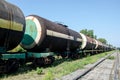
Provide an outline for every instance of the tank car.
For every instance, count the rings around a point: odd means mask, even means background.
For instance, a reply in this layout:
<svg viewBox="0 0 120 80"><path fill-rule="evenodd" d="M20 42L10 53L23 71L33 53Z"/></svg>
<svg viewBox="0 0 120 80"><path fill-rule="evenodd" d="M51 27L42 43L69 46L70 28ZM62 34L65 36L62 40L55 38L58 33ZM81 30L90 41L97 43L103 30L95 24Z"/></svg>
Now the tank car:
<svg viewBox="0 0 120 80"><path fill-rule="evenodd" d="M58 51L63 58L66 52L70 52L67 56L78 58L76 57L81 56L76 53L79 53L81 48L81 50L84 50L89 51L98 50L96 49L101 50L107 47L100 42L81 33L80 34L77 32L70 29L65 25L53 22L36 15L31 15L26 17L26 21L25 22L25 18L22 12L19 8L14 5L9 3L4 0L0 0L0 54L0 73L14 71L18 69L20 64L22 64L28 62L33 62L33 64L39 66L53 63L54 61L54 56L53 58L54 53L50 53L53 52L58 53ZM19 44L28 52L20 52L14 53L5 52L1 53L2 49L8 50L12 49L18 45ZM110 47L107 48L110 49ZM25 35L24 33L25 31ZM24 38L23 36L24 34Z"/></svg>
<svg viewBox="0 0 120 80"><path fill-rule="evenodd" d="M7 2L4 0L0 0L0 73L8 72L11 71L9 70L14 71L19 68L18 59L22 58L20 56L20 54L16 53L18 54L12 53L12 54L8 52L10 50L16 47L21 41L23 37L25 29L25 18L23 12L16 6Z"/></svg>
<svg viewBox="0 0 120 80"><path fill-rule="evenodd" d="M76 50L80 46L82 42L82 38L81 38L80 34L70 29L65 25L60 24L53 22L52 22L41 17L36 15L31 15L27 17L26 18L26 28L24 37L21 43L21 46L28 51L37 52L51 51L52 52L61 52L68 51L66 50L72 51Z"/></svg>
<svg viewBox="0 0 120 80"><path fill-rule="evenodd" d="M83 50L95 50L96 49L98 45L97 46L97 41L96 40L85 35L81 33L80 34L82 37L82 44L80 48Z"/></svg>
<svg viewBox="0 0 120 80"><path fill-rule="evenodd" d="M97 50L100 52L102 52L104 47L102 42L98 41L98 45Z"/></svg>
<svg viewBox="0 0 120 80"><path fill-rule="evenodd" d="M21 41L23 37L25 28L25 18L22 12L19 8L14 5L9 3L4 0L0 0L0 47L1 49L10 50L16 47Z"/></svg>

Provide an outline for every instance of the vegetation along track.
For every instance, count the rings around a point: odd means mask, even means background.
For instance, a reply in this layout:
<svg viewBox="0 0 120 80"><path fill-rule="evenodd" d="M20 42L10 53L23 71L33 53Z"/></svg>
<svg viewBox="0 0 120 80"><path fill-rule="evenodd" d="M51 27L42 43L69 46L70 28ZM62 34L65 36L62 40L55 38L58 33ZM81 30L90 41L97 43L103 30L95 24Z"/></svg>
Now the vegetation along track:
<svg viewBox="0 0 120 80"><path fill-rule="evenodd" d="M89 64L84 67L84 69L80 69L72 73L71 73L68 75L62 77L61 80L114 80L115 76L114 75L115 71L116 73L116 75L119 76L118 71L119 73L119 68L118 66L117 69L117 71L116 68L114 66L113 66L116 61L116 60L120 60L118 58L119 52L117 51L113 52L111 53L113 54L109 54L103 58L102 58L97 62L93 64ZM120 80L120 79L116 78L118 79L115 79L116 80ZM116 63L117 66L119 65L117 65L119 63Z"/></svg>
<svg viewBox="0 0 120 80"><path fill-rule="evenodd" d="M110 75L109 80L120 80L120 53L118 52L116 52L116 58L114 62L113 67L112 67Z"/></svg>
<svg viewBox="0 0 120 80"><path fill-rule="evenodd" d="M104 56L105 56L114 52L115 51L109 51L111 52L100 53L102 54L91 55L93 56L87 55L89 56L78 59L73 60L71 59L64 59L55 57L57 58L55 62L54 61L53 65L45 67L41 67L36 69L37 68L33 68L32 69L31 64L28 63L28 64L21 66L17 72L16 73L1 75L0 80L53 80L57 78L58 79L59 79L63 76L69 74L70 74L75 71L79 69L80 70L84 69L85 68L87 67L83 67L89 64L93 64L94 63L100 59ZM67 79L62 79L65 80L69 80ZM70 78L72 77L71 75ZM80 72L82 72L81 70Z"/></svg>
<svg viewBox="0 0 120 80"><path fill-rule="evenodd" d="M79 76L73 79L76 80L120 80L119 73L120 68L119 65L119 56L120 56L118 51L115 52L111 55L109 55L102 59L96 63L94 65L84 72Z"/></svg>

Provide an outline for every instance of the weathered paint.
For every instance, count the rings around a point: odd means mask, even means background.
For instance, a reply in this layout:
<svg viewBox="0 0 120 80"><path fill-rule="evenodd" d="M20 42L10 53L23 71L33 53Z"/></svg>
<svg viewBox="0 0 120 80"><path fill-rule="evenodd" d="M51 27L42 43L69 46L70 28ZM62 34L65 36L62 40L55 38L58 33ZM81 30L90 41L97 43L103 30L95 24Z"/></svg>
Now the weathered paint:
<svg viewBox="0 0 120 80"><path fill-rule="evenodd" d="M84 49L86 47L87 43L87 39L85 35L81 33L80 34L82 38L82 42L81 49Z"/></svg>
<svg viewBox="0 0 120 80"><path fill-rule="evenodd" d="M25 53L12 53L12 54L10 53L6 53L1 55L2 57L0 58L4 60L11 59L21 59L34 58L39 58L43 57L52 56L55 54L51 52L45 53L37 53L31 52L27 52ZM27 56L27 57L26 58L26 56Z"/></svg>
<svg viewBox="0 0 120 80"><path fill-rule="evenodd" d="M41 35L41 26L38 20L35 18L31 16L30 16L26 18L26 26L25 33L24 37L22 41L22 46L26 47L24 48L30 49L34 47L34 45L35 47L37 43L38 45Z"/></svg>
<svg viewBox="0 0 120 80"><path fill-rule="evenodd" d="M50 30L47 30L47 35L50 36L61 38L66 39L73 40L74 42L74 39L75 41L74 36L70 36L62 33ZM77 38L76 41L81 42L82 40L83 39Z"/></svg>
<svg viewBox="0 0 120 80"><path fill-rule="evenodd" d="M13 54L9 53L5 53L4 55L3 53L1 59L5 60L8 59L25 59L26 55L25 57L25 53L19 53Z"/></svg>
<svg viewBox="0 0 120 80"><path fill-rule="evenodd" d="M74 40L74 37L72 36L67 35L62 33L50 30L47 30L47 35L50 36L61 38L65 39Z"/></svg>
<svg viewBox="0 0 120 80"><path fill-rule="evenodd" d="M27 55L28 58L39 58L43 57L52 56L55 54L51 52L45 53L40 53L28 52Z"/></svg>
<svg viewBox="0 0 120 80"><path fill-rule="evenodd" d="M23 24L18 23L16 22L3 19L0 19L0 28L8 29L18 31L23 31Z"/></svg>
<svg viewBox="0 0 120 80"><path fill-rule="evenodd" d="M24 34L25 26L25 18L23 12L16 6L10 3L5 1L6 0L0 0L0 47L6 48L5 49L6 51L10 50L16 47L22 40Z"/></svg>
<svg viewBox="0 0 120 80"><path fill-rule="evenodd" d="M77 39L76 41L81 42L82 42L82 39L78 38Z"/></svg>
<svg viewBox="0 0 120 80"><path fill-rule="evenodd" d="M98 41L95 39L94 39L96 43L96 45L95 49L97 49L99 44L98 45Z"/></svg>
<svg viewBox="0 0 120 80"><path fill-rule="evenodd" d="M37 34L36 38L32 38L30 34L31 34L30 31L27 35L25 32L25 36L26 35L33 39L34 41L33 43L29 45L25 45L22 42L21 45L22 47L28 51L37 52L43 52L47 50L45 49L49 49L49 51L56 52L60 52L58 51L62 52L67 50L67 48L70 48L71 51L73 51L77 49L81 44L81 35L80 37L79 33L76 32L65 27L61 25L59 25L55 23L43 18L36 15L31 15L27 17L26 16L26 20L30 20L34 22L36 25L33 26L37 28L37 31L35 31ZM26 23L26 25L29 25L31 23ZM26 26L26 29L31 27L27 26ZM28 41L27 38L26 41ZM21 41L23 42L25 40Z"/></svg>
<svg viewBox="0 0 120 80"><path fill-rule="evenodd" d="M27 23L24 37L22 43L23 44L28 46L32 44L34 41L37 35L37 28L35 26L37 25L31 20L27 20L26 23Z"/></svg>

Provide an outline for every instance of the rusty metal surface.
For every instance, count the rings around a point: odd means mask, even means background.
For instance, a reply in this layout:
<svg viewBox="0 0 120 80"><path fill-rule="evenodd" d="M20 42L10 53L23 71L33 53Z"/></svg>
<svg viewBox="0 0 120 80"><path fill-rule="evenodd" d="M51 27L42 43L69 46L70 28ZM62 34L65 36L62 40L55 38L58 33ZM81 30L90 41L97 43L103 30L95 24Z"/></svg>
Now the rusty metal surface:
<svg viewBox="0 0 120 80"><path fill-rule="evenodd" d="M39 43L36 43L36 47L35 45L34 47L29 49L25 48L26 49L29 51L33 51L38 52L45 51L47 50L55 52L59 51L60 52L67 51L68 47L70 51L71 50L75 50L80 47L81 41L80 42L81 38L82 37L78 34L80 33L74 32L76 31L71 30L67 27L63 25L58 24L54 22L48 20L36 15L29 15L35 18L37 18L37 19L39 22L41 26L41 36L39 40Z"/></svg>
<svg viewBox="0 0 120 80"><path fill-rule="evenodd" d="M0 0L0 25L1 23L0 28L0 47L3 47L7 49L5 50L9 50L15 48L21 41L23 37L25 26L25 19L23 14L21 10L17 7L16 6L9 3L4 0Z"/></svg>
<svg viewBox="0 0 120 80"><path fill-rule="evenodd" d="M94 39L90 37L86 36L87 40L87 43L85 48L83 49L88 50L94 50L96 46L96 43Z"/></svg>
<svg viewBox="0 0 120 80"><path fill-rule="evenodd" d="M99 40L98 42L98 48L96 49L101 50L103 49L103 45Z"/></svg>

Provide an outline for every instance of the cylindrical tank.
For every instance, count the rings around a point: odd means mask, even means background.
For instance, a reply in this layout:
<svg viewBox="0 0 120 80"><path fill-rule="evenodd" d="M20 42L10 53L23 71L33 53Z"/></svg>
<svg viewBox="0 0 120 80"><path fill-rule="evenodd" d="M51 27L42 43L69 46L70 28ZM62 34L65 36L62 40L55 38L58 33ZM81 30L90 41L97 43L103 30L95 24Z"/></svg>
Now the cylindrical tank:
<svg viewBox="0 0 120 80"><path fill-rule="evenodd" d="M84 50L92 50L96 49L97 45L96 44L96 40L85 35L81 33L80 34L82 37L82 42L81 49Z"/></svg>
<svg viewBox="0 0 120 80"><path fill-rule="evenodd" d="M106 51L107 49L107 45L105 44L103 44L103 50Z"/></svg>
<svg viewBox="0 0 120 80"><path fill-rule="evenodd" d="M102 42L98 41L98 45L97 49L99 50L103 50L103 46Z"/></svg>
<svg viewBox="0 0 120 80"><path fill-rule="evenodd" d="M36 15L31 15L27 17L26 18L26 29L24 37L21 43L21 46L25 49L29 51L36 52L42 52L47 50L49 51L56 52L54 51L58 52L56 51L62 52L67 50L71 50L72 51L78 48L81 44L81 36L76 32L67 28L67 26L55 23L40 17Z"/></svg>
<svg viewBox="0 0 120 80"><path fill-rule="evenodd" d="M0 48L3 48L7 50L10 50L14 48L20 43L22 39L24 34L25 24L25 18L22 12L19 8L14 5L9 3L4 0L0 0Z"/></svg>

